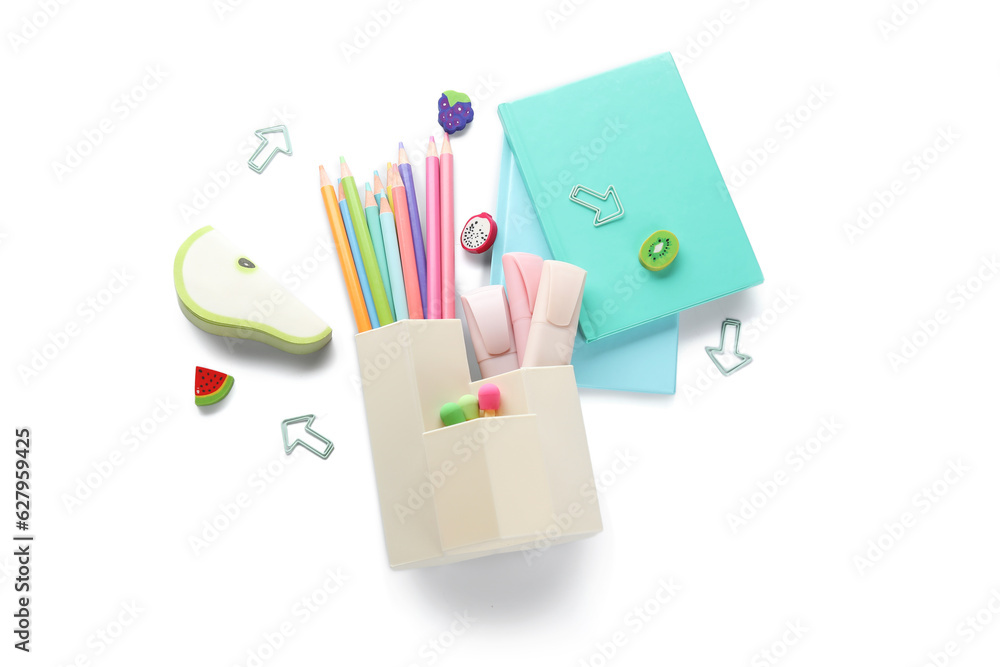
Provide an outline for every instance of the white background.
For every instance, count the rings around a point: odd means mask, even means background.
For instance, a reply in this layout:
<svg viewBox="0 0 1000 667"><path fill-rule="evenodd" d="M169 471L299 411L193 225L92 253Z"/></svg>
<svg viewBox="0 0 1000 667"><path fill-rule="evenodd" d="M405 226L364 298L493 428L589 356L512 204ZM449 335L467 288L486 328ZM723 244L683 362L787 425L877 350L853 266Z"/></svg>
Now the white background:
<svg viewBox="0 0 1000 667"><path fill-rule="evenodd" d="M203 665L263 665L770 664L765 649L783 665L901 664L993 665L1000 653L996 351L998 282L989 262L1000 246L996 209L998 124L996 2L908 2L893 24L893 0L824 3L766 0L668 3L611 1L540 3L404 2L357 54L342 50L388 3L244 2L222 11L212 2L67 2L46 19L37 0L10 0L0 21L5 158L0 165L0 271L4 280L1 539L13 534L13 427L33 427L33 653L12 650L12 547L1 550L3 664ZM677 396L582 391L594 470L602 481L603 534L547 552L529 566L519 553L424 571L391 572L386 563L352 337L354 330L336 260L311 261L330 236L318 189L317 165L345 156L362 182L406 141L419 177L440 91L451 87L476 96L474 124L455 140L458 220L494 207L502 134L495 105L669 50L673 52L766 276L763 286L682 314ZM332 346L302 359L250 342L233 348L187 323L176 305L171 276L173 253L191 231L213 224L277 277L297 267L307 277L293 291L334 327ZM329 460L281 453L279 421L310 411L337 448ZM726 316L744 321L743 348L755 361L728 379L713 375L706 353ZM279 155L262 176L245 168L254 130L272 123L276 109L286 115L295 155ZM213 411L195 408L190 383L196 363L235 375L233 393ZM197 554L190 539L241 496L250 504ZM458 253L459 292L486 283L488 258ZM67 174L55 167L107 118L113 129ZM339 570L347 581L306 619L295 607ZM97 314L85 301L102 297L117 270L128 282ZM263 639L287 623L294 633L272 652ZM807 463L793 452L819 434L826 439ZM211 187L229 160L240 164L224 188ZM34 376L22 372L43 348L51 356ZM681 587L668 603L655 602L661 582ZM758 506L744 525L731 522L746 500ZM122 604L142 609L119 634ZM158 400L174 406L162 423L152 422ZM133 448L124 434L144 426L149 434ZM123 119L121 95L142 97ZM148 67L165 74L140 92ZM110 477L92 476L118 451ZM875 211L872 222L856 227L859 208ZM476 619L459 635L455 616ZM646 603L651 611L642 621L631 610ZM983 609L980 629L964 620ZM952 463L966 471L942 482ZM108 646L97 631L118 635Z"/></svg>

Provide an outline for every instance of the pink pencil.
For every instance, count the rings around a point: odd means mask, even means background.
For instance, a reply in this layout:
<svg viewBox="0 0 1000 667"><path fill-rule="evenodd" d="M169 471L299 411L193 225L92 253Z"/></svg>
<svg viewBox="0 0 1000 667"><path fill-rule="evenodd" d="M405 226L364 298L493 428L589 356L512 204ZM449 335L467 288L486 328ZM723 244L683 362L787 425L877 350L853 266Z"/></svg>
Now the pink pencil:
<svg viewBox="0 0 1000 667"><path fill-rule="evenodd" d="M427 233L427 285L428 319L442 319L442 283L441 260L442 255L441 236L439 157L433 135L429 140L426 159L426 196L425 200Z"/></svg>
<svg viewBox="0 0 1000 667"><path fill-rule="evenodd" d="M455 319L455 261L454 238L455 230L454 226L453 155L450 142L449 135L445 132L440 157L440 223L441 227L440 240L441 253L442 319Z"/></svg>

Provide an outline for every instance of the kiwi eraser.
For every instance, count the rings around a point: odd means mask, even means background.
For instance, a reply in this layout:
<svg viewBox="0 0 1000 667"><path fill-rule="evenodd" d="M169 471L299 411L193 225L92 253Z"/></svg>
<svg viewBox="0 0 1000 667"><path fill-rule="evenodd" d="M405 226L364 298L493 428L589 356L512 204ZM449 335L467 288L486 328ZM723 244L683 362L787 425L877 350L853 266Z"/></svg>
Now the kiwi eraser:
<svg viewBox="0 0 1000 667"><path fill-rule="evenodd" d="M639 250L638 258L643 267L654 272L664 269L676 258L679 248L678 238L673 233L665 230L659 230L648 237L643 243Z"/></svg>

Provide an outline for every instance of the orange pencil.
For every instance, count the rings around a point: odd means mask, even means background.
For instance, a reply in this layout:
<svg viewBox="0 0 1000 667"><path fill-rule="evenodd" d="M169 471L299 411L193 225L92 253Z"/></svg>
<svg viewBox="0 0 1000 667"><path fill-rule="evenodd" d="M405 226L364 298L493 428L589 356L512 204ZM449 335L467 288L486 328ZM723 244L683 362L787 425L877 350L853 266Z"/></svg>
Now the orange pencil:
<svg viewBox="0 0 1000 667"><path fill-rule="evenodd" d="M357 272L346 233L343 219L342 219L335 189L323 166L320 165L321 191L346 287L355 319L357 329L359 333L371 330L371 325Z"/></svg>
<svg viewBox="0 0 1000 667"><path fill-rule="evenodd" d="M423 307L420 292L416 261L409 216L405 189L398 173L395 168L390 167L388 178L388 187L395 206L395 220L407 302L407 310L410 319L423 319Z"/></svg>

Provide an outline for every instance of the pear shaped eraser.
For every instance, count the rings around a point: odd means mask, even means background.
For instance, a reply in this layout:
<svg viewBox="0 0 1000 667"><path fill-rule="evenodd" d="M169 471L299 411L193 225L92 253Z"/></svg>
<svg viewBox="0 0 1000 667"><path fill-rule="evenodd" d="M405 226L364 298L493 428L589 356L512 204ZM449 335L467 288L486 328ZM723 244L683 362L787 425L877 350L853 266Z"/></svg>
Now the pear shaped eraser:
<svg viewBox="0 0 1000 667"><path fill-rule="evenodd" d="M477 397L473 395L464 395L458 400L458 404L463 411L466 421L478 418L480 415L479 403Z"/></svg>
<svg viewBox="0 0 1000 667"><path fill-rule="evenodd" d="M303 354L314 352L330 342L333 332L322 320L271 276L259 267L219 232L208 225L193 233L180 247L174 261L174 283L182 313L196 326L211 334L259 341L290 353Z"/></svg>
<svg viewBox="0 0 1000 667"><path fill-rule="evenodd" d="M487 383L480 386L478 397L479 407L483 412L485 416L491 417L496 415L499 410L500 400L500 390L495 384Z"/></svg>

